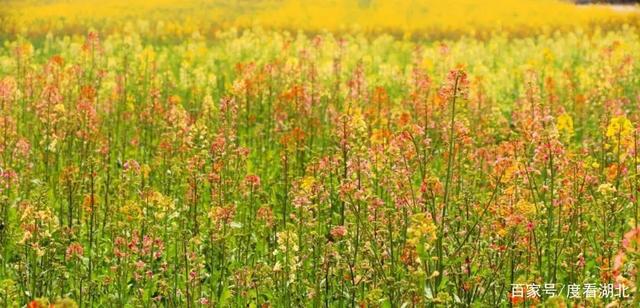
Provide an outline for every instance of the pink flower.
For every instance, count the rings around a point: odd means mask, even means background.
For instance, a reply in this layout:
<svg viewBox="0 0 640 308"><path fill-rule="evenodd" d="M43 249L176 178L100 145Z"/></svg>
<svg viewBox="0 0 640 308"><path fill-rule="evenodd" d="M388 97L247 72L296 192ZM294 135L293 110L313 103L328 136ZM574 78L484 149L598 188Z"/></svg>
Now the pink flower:
<svg viewBox="0 0 640 308"><path fill-rule="evenodd" d="M82 256L84 251L83 246L79 243L78 242L74 242L69 245L66 250L66 260L68 260L74 257L78 256L78 257Z"/></svg>
<svg viewBox="0 0 640 308"><path fill-rule="evenodd" d="M245 177L245 181L247 185L253 188L259 187L260 185L260 177L256 176L258 175L248 175Z"/></svg>
<svg viewBox="0 0 640 308"><path fill-rule="evenodd" d="M341 225L342 226L337 226L333 228L330 232L331 236L337 239L344 237L347 233L347 230L345 226Z"/></svg>
<svg viewBox="0 0 640 308"><path fill-rule="evenodd" d="M135 265L138 270L140 270L144 268L146 264L144 261L140 260L136 262Z"/></svg>

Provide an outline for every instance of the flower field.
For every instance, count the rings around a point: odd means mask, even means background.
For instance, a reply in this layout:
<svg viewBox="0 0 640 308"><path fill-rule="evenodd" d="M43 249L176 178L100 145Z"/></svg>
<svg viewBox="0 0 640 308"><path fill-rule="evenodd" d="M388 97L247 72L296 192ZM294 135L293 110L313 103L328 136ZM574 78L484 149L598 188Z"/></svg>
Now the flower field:
<svg viewBox="0 0 640 308"><path fill-rule="evenodd" d="M490 24L500 15L475 15L475 23L422 22L385 15L361 29L341 29L340 22L314 17L305 24L295 12L295 3L276 8L272 2L262 1L254 13L240 0L229 24L206 24L198 16L176 28L160 22L130 22L106 9L100 23L57 17L74 15L73 2L12 4L10 12L26 11L30 4L35 17L7 17L0 46L0 307L601 307L636 307L640 302L639 156L640 136L640 38L637 15L544 0L520 8L540 13L499 26ZM576 20L544 15L544 8L556 8ZM244 25L244 14L265 22L259 26ZM151 10L134 0L131 5L142 15ZM153 14L172 16L157 8L176 4L160 1ZM335 10L349 16L350 1ZM545 25L557 26L558 31L534 31ZM503 11L519 11L511 0ZM454 1L456 6L473 7L472 2ZM376 12L392 12L391 8L382 5ZM409 1L400 1L399 7L410 9ZM229 9L209 8L223 15ZM44 9L39 4L64 7Z"/></svg>

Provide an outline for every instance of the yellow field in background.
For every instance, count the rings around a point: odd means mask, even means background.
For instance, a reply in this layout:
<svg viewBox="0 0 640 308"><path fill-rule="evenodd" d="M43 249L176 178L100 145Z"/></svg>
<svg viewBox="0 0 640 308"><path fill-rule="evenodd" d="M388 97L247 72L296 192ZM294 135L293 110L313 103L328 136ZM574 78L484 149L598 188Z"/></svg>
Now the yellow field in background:
<svg viewBox="0 0 640 308"><path fill-rule="evenodd" d="M55 1L32 0L28 1L7 1L1 12L3 20L2 33L27 35L66 31L83 33L82 29L93 27L105 31L115 31L127 25L137 30L162 37L176 37L189 36L195 31L205 34L211 34L222 28L237 27L256 27L312 31L344 31L389 32L405 35L439 37L467 35L482 36L495 32L500 32L520 36L537 33L572 29L576 27L590 29L597 27L608 29L620 27L624 24L638 25L639 16L637 8L630 7L624 8L601 5L577 6L565 1L553 0L488 0L484 1L468 0L408 0L386 1L362 0L327 0L313 1L293 0L279 1L165 0L155 1L133 0L77 0Z"/></svg>

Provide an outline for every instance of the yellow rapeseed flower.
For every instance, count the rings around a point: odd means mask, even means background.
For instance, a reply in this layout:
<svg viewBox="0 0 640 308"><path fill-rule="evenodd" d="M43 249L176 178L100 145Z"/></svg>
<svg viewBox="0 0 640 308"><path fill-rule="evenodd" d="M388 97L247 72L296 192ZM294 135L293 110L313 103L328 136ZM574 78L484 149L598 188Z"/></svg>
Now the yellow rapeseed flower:
<svg viewBox="0 0 640 308"><path fill-rule="evenodd" d="M618 156L621 161L624 160L625 156L626 149L630 146L633 141L632 139L633 135L633 126L630 120L624 116L618 116L613 118L612 118L606 130L606 135L609 139L608 145L614 154Z"/></svg>
<svg viewBox="0 0 640 308"><path fill-rule="evenodd" d="M407 229L408 243L413 246L420 244L424 245L425 250L429 249L431 245L436 239L436 234L437 228L430 216L424 213L418 213L411 216L411 223L409 228Z"/></svg>
<svg viewBox="0 0 640 308"><path fill-rule="evenodd" d="M558 131L561 135L569 137L569 138L573 136L574 132L573 120L572 120L571 116L566 113L563 114L557 117L557 122L556 127Z"/></svg>

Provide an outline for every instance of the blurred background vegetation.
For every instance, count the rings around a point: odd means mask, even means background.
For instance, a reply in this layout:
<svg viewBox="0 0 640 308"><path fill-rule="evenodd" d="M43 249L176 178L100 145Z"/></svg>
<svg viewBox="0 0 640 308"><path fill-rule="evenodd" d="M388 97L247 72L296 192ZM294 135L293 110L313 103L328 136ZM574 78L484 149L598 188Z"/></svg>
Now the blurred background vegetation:
<svg viewBox="0 0 640 308"><path fill-rule="evenodd" d="M251 28L258 27L313 32L325 31L344 32L392 33L403 36L435 38L467 36L486 37L498 32L513 36L522 36L581 28L585 30L618 28L625 24L637 26L639 18L637 6L614 6L602 4L576 5L570 1L550 0L451 0L447 1L431 0L409 0L387 1L365 0L321 0L315 1L293 0L226 0L158 0L154 1L136 0L5 0L0 11L2 22L0 32L3 37L45 35L50 32L85 34L87 27L103 32L130 31L142 32L145 36L161 39L190 37L194 32L211 37L221 30L231 28Z"/></svg>

